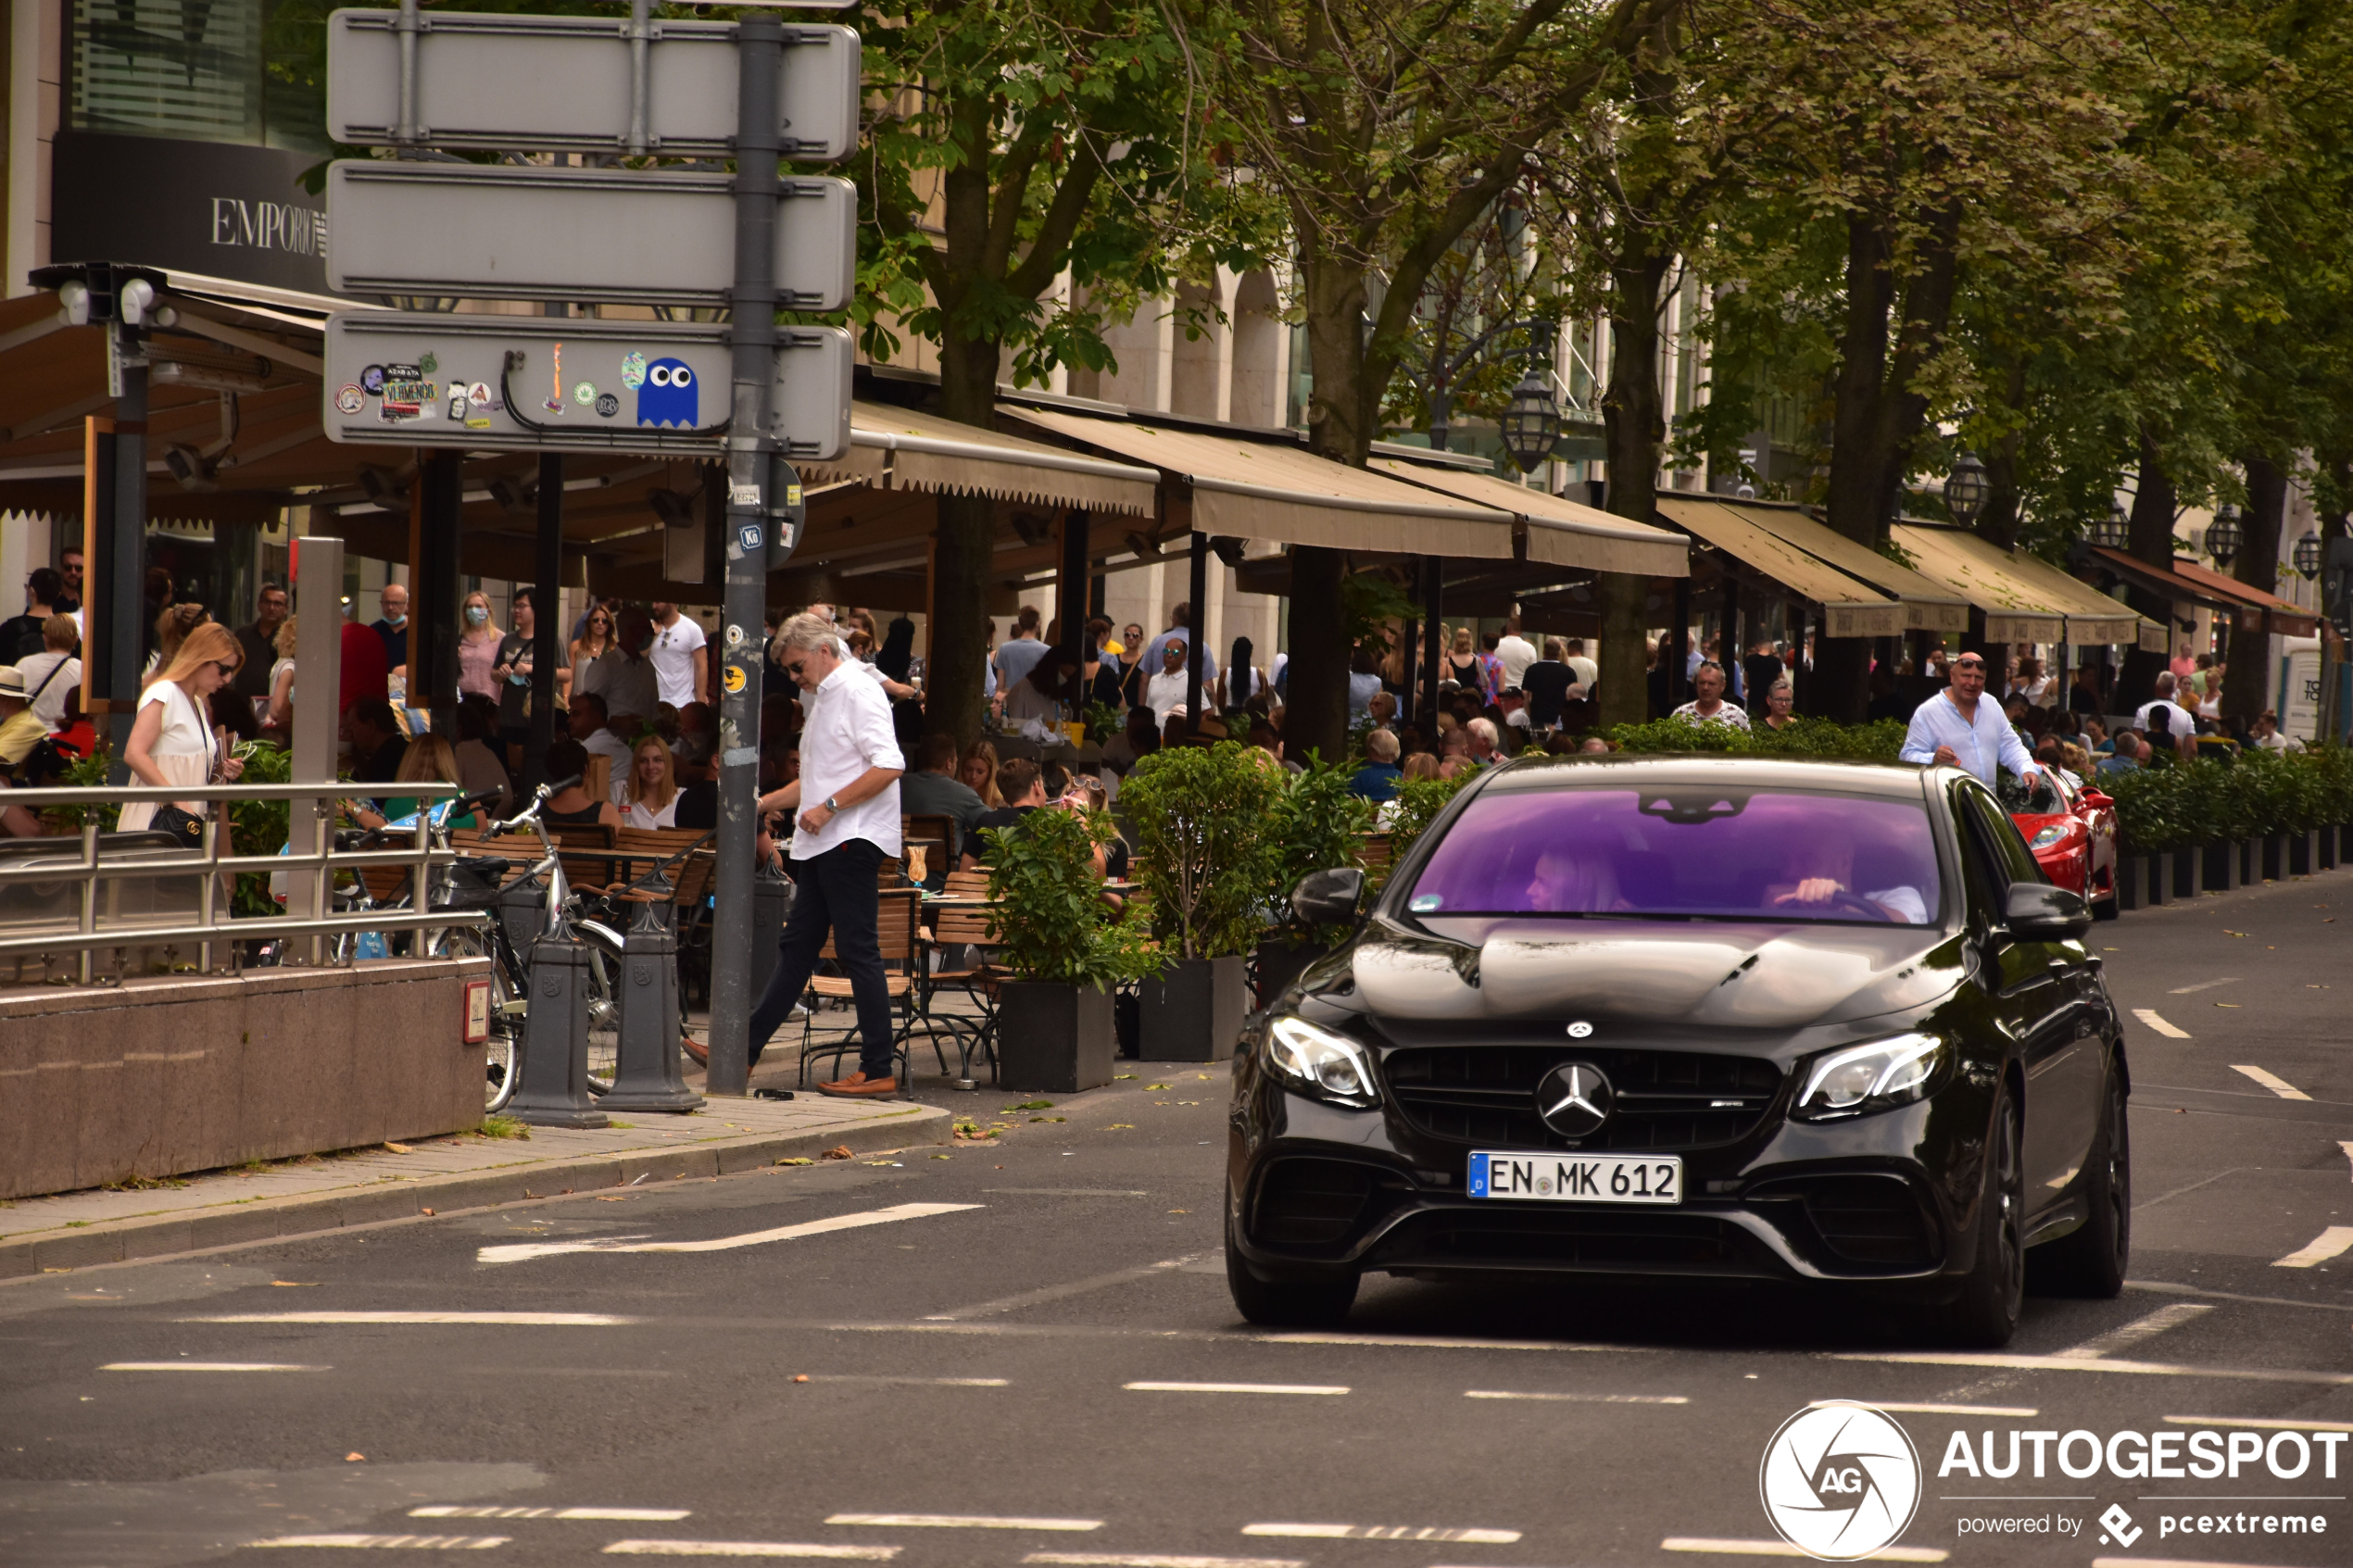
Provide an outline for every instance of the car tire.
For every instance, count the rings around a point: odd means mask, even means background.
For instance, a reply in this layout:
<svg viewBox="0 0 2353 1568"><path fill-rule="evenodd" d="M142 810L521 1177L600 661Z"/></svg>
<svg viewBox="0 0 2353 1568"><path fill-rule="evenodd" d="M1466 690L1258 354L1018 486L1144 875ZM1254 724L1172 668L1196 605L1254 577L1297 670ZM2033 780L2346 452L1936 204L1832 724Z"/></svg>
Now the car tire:
<svg viewBox="0 0 2353 1568"><path fill-rule="evenodd" d="M2065 1236L2037 1248L2032 1253L2034 1283L2047 1293L2106 1300L2119 1296L2123 1288L2130 1251L2131 1185L2129 1132L2124 1085L2120 1074L2111 1066L2099 1128L2088 1158L2082 1191L2091 1210L2085 1223Z"/></svg>
<svg viewBox="0 0 2353 1568"><path fill-rule="evenodd" d="M1957 1296L1943 1309L1940 1325L1943 1337L1957 1346L1973 1348L2000 1348L2012 1337L2021 1315L2024 1291L2024 1192L2021 1122L2006 1086L1997 1099L1991 1125L1977 1222L1973 1265Z"/></svg>
<svg viewBox="0 0 2353 1568"><path fill-rule="evenodd" d="M1316 1281L1264 1281L1253 1275L1240 1257L1230 1215L1226 1225L1225 1259L1229 1291L1237 1310L1251 1323L1270 1327L1301 1328L1334 1327L1345 1320L1357 1292L1359 1277L1353 1272Z"/></svg>
<svg viewBox="0 0 2353 1568"><path fill-rule="evenodd" d="M2093 917L2097 921L2112 921L2118 919L2121 911L2120 896L2112 887L2106 897L2091 903L2090 908Z"/></svg>

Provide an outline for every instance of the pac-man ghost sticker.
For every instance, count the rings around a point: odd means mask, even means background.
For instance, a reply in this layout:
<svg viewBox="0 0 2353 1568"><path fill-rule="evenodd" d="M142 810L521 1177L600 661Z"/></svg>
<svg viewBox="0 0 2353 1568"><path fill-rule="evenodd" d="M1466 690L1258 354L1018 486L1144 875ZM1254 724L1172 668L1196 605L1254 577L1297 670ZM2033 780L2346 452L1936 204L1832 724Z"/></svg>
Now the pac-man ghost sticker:
<svg viewBox="0 0 2353 1568"><path fill-rule="evenodd" d="M638 389L637 425L665 426L674 422L680 429L692 430L698 427L698 393L693 370L681 360L667 357L653 360L647 368L645 384Z"/></svg>

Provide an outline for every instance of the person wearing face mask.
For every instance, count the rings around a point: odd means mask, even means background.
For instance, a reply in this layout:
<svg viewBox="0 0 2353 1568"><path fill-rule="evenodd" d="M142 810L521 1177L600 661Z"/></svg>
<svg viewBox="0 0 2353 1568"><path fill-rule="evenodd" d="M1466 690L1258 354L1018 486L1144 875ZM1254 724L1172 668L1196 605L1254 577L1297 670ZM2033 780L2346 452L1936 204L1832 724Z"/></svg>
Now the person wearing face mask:
<svg viewBox="0 0 2353 1568"><path fill-rule="evenodd" d="M459 685L460 695L484 696L495 700L499 695L500 681L495 672L504 632L492 621L488 597L479 590L468 594L461 603L462 630L459 648Z"/></svg>

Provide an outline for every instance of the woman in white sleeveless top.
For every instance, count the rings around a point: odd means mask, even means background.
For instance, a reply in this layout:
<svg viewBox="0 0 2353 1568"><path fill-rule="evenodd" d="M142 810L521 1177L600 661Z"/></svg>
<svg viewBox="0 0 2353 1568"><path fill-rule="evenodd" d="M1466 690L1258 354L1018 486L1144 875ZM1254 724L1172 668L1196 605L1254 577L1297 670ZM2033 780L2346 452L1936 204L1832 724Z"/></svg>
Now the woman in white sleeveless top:
<svg viewBox="0 0 2353 1568"><path fill-rule="evenodd" d="M241 776L243 762L229 754L210 722L208 701L212 693L233 676L243 653L233 633L215 621L191 629L170 662L145 687L123 759L138 784L155 786L201 786L215 780L233 781ZM124 807L118 831L139 831L150 826L157 808L155 802L140 801ZM208 803L198 799L172 802L200 818L208 815Z"/></svg>

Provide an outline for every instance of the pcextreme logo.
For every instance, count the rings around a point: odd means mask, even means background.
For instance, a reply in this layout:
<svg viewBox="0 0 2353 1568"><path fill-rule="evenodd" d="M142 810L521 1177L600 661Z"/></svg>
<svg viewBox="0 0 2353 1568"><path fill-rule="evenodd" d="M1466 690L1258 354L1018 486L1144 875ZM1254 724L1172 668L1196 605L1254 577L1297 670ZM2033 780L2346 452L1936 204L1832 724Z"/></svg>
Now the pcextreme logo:
<svg viewBox="0 0 2353 1568"><path fill-rule="evenodd" d="M1912 1523L1922 1491L1922 1464L1906 1431L1883 1411L1863 1404L1840 1401L1809 1407L1788 1419L1768 1442L1760 1468L1760 1495L1764 1509L1778 1533L1799 1550L1818 1560L1842 1562L1866 1558L1896 1541Z"/></svg>

